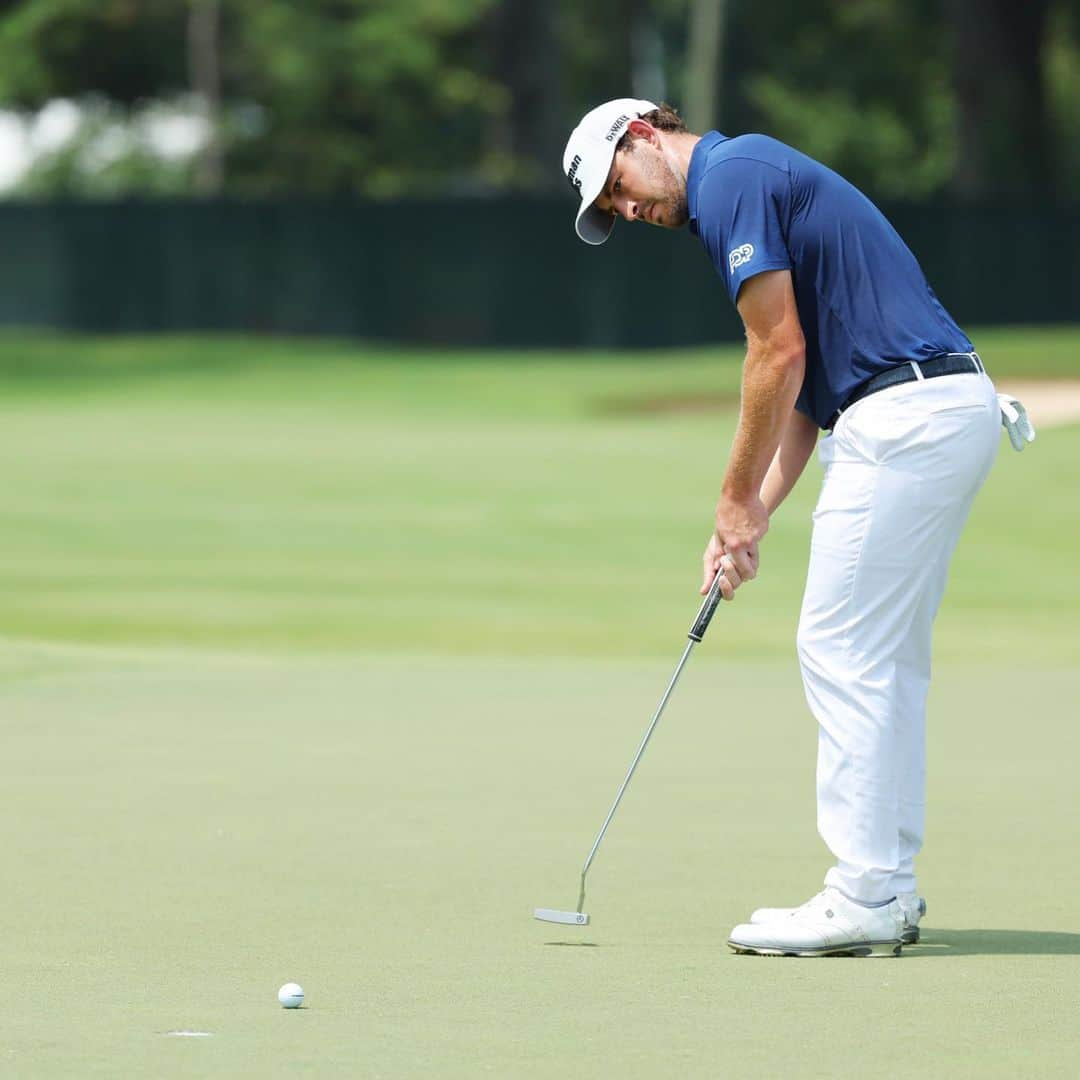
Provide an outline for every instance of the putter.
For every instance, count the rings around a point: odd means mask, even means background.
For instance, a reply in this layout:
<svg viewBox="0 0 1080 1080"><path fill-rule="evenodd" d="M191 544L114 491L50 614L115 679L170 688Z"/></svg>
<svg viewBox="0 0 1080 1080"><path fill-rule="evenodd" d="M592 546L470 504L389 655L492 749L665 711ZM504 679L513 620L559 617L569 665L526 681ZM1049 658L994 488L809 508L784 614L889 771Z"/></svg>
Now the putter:
<svg viewBox="0 0 1080 1080"><path fill-rule="evenodd" d="M579 897L576 911L542 908L534 909L534 917L539 920L554 923L583 926L590 922L590 916L583 912L587 874L599 847L619 805L694 646L702 640L721 598L720 583L722 571L717 574L688 634L688 643L617 793L613 803L598 833L585 861L581 872Z"/></svg>

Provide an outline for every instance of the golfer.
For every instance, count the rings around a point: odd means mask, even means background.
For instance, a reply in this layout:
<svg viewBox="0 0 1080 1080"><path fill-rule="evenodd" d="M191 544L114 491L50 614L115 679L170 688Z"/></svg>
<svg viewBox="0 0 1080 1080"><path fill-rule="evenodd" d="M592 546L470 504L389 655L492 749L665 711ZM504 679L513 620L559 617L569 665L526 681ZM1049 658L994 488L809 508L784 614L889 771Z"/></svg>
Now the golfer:
<svg viewBox="0 0 1080 1080"><path fill-rule="evenodd" d="M746 339L740 413L704 557L703 594L721 571L724 600L759 573L761 543L772 515L796 482L816 445L824 469L796 644L806 697L819 726L817 777L818 830L835 859L820 893L798 908L760 908L730 933L729 945L738 952L774 955L899 955L902 943L916 943L925 903L919 894L914 861L923 843L925 795L925 713L930 671L932 625L944 591L949 562L974 498L995 460L1003 407L972 343L936 298L911 251L871 201L836 173L787 145L763 135L691 134L671 107L623 98L591 110L569 137L563 171L581 199L575 230L587 244L603 244L618 217L673 229L686 226L699 238L743 320Z"/></svg>

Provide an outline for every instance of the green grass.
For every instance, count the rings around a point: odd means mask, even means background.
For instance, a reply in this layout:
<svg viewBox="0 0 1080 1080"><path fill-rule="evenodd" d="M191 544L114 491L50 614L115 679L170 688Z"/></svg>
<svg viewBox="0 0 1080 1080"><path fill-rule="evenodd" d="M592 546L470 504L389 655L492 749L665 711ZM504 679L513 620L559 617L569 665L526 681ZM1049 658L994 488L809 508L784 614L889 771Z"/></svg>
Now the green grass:
<svg viewBox="0 0 1080 1080"><path fill-rule="evenodd" d="M6 461L4 558L0 564L5 632L16 637L107 644L322 652L337 649L422 653L637 656L665 654L696 593L699 565L734 419L734 410L676 407L737 394L739 360L735 350L626 358L582 354L517 358L391 355L336 346L168 339L113 342L39 338L25 345L51 375L11 377L0 410L0 449ZM1080 595L1080 565L1070 555L1080 518L1080 503L1064 497L1080 480L1080 429L1045 435L1032 455L1004 453L959 554L954 592L962 601L942 623L942 656L994 662L1013 658L1017 626L1030 656L1050 661L1073 657L1073 644L1048 613ZM764 549L764 568L729 646L738 656L788 657L816 485L810 474L775 520ZM1017 347L1013 334L981 335L1006 371L1030 371L1031 356L1064 356L1077 334L1036 334L1033 352ZM1002 573L1002 550L1015 544L1043 574ZM0 339L0 371L20 370L18 342Z"/></svg>
<svg viewBox="0 0 1080 1080"><path fill-rule="evenodd" d="M792 644L815 488L814 467L772 524L760 578L722 611L687 672L589 879L594 926L584 934L531 922L531 907L573 905L580 863L676 659L697 603L698 565L732 428L739 358L735 349L670 354L479 356L365 349L344 344L184 338L122 340L0 335L0 446L6 463L0 536L0 735L3 753L7 1015L0 1073L15 1076L751 1077L851 1075L863 1053L882 1076L1064 1075L1077 1059L1080 934L1073 930L1076 735L1080 425L1044 431L1023 456L1004 448L959 549L939 625L931 723L930 829L920 877L931 906L925 945L886 963L782 963L731 956L724 936L755 905L797 902L815 890L828 861L813 828L813 732L799 689ZM995 374L1073 375L1079 332L1024 329L976 336ZM307 988L309 1007L292 1014L276 1006L276 986L294 978ZM208 1040L167 1037L177 1028L212 1031Z"/></svg>

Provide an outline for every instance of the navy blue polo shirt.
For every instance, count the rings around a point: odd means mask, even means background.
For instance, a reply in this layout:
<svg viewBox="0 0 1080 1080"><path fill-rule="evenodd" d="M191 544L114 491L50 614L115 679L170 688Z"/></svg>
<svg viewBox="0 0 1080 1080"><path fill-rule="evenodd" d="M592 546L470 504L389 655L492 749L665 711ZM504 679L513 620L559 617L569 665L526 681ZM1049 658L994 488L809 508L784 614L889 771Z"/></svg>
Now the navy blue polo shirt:
<svg viewBox="0 0 1080 1080"><path fill-rule="evenodd" d="M713 130L697 142L690 161L687 192L691 231L698 235L735 303L742 283L765 270L790 269L798 311L806 343L806 375L795 406L823 428L855 389L878 372L908 361L920 361L949 352L971 352L973 346L935 296L911 251L871 200L835 172L779 141L757 133L728 138Z"/></svg>

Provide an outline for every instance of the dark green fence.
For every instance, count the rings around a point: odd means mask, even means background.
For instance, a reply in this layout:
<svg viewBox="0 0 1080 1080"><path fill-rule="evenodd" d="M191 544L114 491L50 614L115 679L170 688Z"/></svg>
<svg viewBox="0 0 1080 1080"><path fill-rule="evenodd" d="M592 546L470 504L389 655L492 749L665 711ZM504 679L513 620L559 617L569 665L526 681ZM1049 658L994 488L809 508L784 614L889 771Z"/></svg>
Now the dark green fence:
<svg viewBox="0 0 1080 1080"><path fill-rule="evenodd" d="M108 204L0 204L0 324L118 332L205 330L341 335L404 342L522 346L560 345L643 346L733 340L740 327L722 286L693 236L625 226L600 250L579 243L571 230L572 202L513 200L405 204L331 203L132 202ZM916 252L941 300L963 324L1080 322L1080 211L891 207L888 215Z"/></svg>

